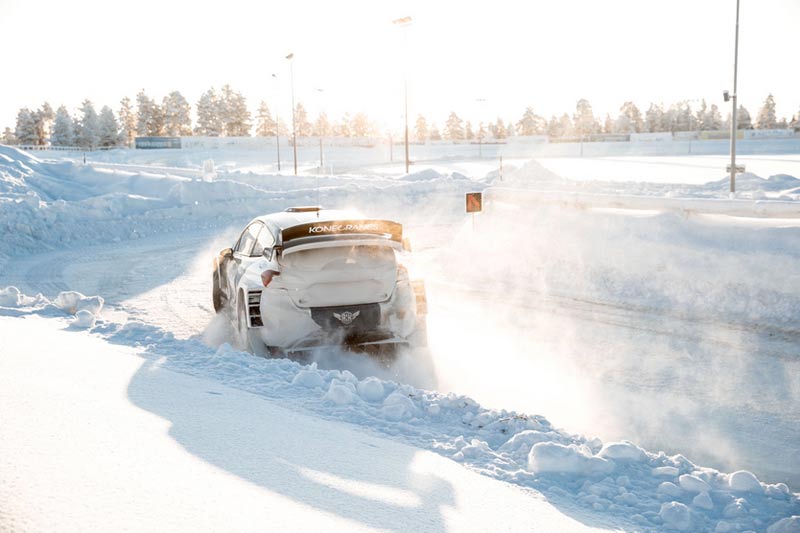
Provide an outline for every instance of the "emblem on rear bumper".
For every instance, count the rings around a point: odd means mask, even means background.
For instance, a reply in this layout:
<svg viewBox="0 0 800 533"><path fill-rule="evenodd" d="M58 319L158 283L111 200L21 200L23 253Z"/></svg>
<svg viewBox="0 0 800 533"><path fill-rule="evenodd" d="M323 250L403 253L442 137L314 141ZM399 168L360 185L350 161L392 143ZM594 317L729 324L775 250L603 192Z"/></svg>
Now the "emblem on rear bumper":
<svg viewBox="0 0 800 533"><path fill-rule="evenodd" d="M334 318L335 318L345 325L350 325L360 314L360 310L353 313L347 311L342 313L333 313Z"/></svg>

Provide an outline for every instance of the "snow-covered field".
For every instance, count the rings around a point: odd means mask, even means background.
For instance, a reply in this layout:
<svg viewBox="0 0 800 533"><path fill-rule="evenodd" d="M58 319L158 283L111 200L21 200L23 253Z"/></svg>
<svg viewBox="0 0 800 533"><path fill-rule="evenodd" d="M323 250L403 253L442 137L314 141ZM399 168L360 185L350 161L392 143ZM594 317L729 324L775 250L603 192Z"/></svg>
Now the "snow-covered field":
<svg viewBox="0 0 800 533"><path fill-rule="evenodd" d="M595 158L504 158L502 174L496 161L432 153L408 175L375 151L332 150L330 167L317 176L312 152L302 160L300 177L277 173L270 155L246 150L116 151L88 155L44 153L36 157L0 146L0 288L0 315L0 530L95 529L295 529L494 530L559 531L591 529L796 532L800 525L800 380L800 179L800 161L782 141L772 152L764 140L740 180L737 198L728 197L723 155L635 155ZM319 353L311 364L257 358L231 347L228 323L210 310L209 261L253 215L317 201L329 207L351 207L402 221L414 244L417 271L428 285L430 349L435 379L410 355L388 370L358 355ZM489 188L487 210L472 220L463 214L463 193ZM216 161L216 179L203 181L201 169L208 158ZM752 217L737 216L744 205L759 206ZM675 209L676 202L690 202L698 209ZM84 299L65 290L101 297Z"/></svg>

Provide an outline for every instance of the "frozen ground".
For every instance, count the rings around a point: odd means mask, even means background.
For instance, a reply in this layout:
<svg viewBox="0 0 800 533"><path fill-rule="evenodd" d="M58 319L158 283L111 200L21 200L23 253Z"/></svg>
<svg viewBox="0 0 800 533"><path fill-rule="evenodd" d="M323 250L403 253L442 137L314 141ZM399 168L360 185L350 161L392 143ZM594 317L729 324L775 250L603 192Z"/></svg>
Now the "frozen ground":
<svg viewBox="0 0 800 533"><path fill-rule="evenodd" d="M63 289L103 295L107 304L93 332L103 340L124 344L174 370L286 403L298 396L305 398L292 406L316 416L354 422L393 440L453 457L492 477L540 491L549 502L584 525L644 529L676 525L689 515L691 530L713 530L721 522L763 530L773 518L800 513L795 502L771 505L782 489L765 499L743 496L747 513L737 514L722 497L730 478L693 465L701 464L725 471L748 469L764 481L798 483L800 389L797 322L800 297L798 224L789 220L691 216L645 211L559 208L505 203L480 216L475 227L461 213L464 192L500 183L498 169L484 161L436 161L408 175L370 159L347 175L291 177L260 172L259 157L251 154L219 169L217 183L193 181L208 153L149 154L121 152L96 155L105 163L43 162L3 148L0 225L9 231L0 248L0 286L11 285L52 298ZM225 324L212 319L207 292L207 263L212 254L235 238L235 230L255 214L295 204L315 203L318 189L322 204L337 206L351 205L401 219L414 241L418 270L428 281L432 351L442 392L464 393L486 406L544 415L570 433L555 433L547 441L586 447L581 453L543 447L533 454L534 436L517 436L521 448L512 453L509 435L526 431L522 426L503 436L470 432L468 419L493 420L483 408L459 414L460 424L441 428L427 407L446 404L438 396L419 396L418 415L400 425L363 418L354 402L339 404L335 399L352 398L323 369L319 397L265 378L263 371L292 383L302 372L298 366L253 368L246 355L204 347L202 337L214 347L225 341ZM538 190L728 201L726 183L695 186L688 174L682 185L666 186L644 177L633 184L610 179L571 182L536 163L506 159L502 185ZM619 502L591 471L601 442L568 434L595 435L608 442L631 440L651 451L685 454L693 463L647 455L648 469L616 470L612 479L617 495L636 494ZM650 469L668 464L711 483L711 510L675 477L676 490L649 484ZM787 177L768 181L752 176L738 201L797 201L797 181ZM377 369L366 364L349 367L362 381ZM554 478L541 474L542 464L555 464L561 473ZM415 382L413 371L381 378ZM383 415L406 412L403 407L383 406ZM29 346L20 334L11 346ZM623 519L637 514L638 526ZM635 480L627 489L620 476ZM668 166L681 168L680 157Z"/></svg>

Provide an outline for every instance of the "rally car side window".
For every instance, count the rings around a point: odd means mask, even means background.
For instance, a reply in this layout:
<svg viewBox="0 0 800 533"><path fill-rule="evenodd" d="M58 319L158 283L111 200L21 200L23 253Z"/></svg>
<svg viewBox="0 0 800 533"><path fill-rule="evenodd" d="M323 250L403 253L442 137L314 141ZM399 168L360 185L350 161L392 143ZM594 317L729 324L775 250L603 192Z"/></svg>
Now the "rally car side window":
<svg viewBox="0 0 800 533"><path fill-rule="evenodd" d="M276 241L274 236L267 226L263 229L260 233L257 238L255 246L252 252L251 251L251 256L258 256L262 254L265 248L272 248Z"/></svg>
<svg viewBox="0 0 800 533"><path fill-rule="evenodd" d="M263 226L260 222L255 222L247 227L240 238L239 242L237 245L236 252L250 256L252 248L257 239L259 231Z"/></svg>

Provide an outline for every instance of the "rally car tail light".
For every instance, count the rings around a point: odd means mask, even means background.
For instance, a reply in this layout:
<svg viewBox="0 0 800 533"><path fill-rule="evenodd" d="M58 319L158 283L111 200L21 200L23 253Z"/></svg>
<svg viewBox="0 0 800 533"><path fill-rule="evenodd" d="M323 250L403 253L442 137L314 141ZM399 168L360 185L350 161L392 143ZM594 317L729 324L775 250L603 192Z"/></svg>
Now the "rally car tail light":
<svg viewBox="0 0 800 533"><path fill-rule="evenodd" d="M427 301L425 285L423 280L412 280L412 287L415 295L417 315L423 315L427 314Z"/></svg>
<svg viewBox="0 0 800 533"><path fill-rule="evenodd" d="M279 276L281 272L269 269L261 272L261 278L263 286L267 287L275 276Z"/></svg>

